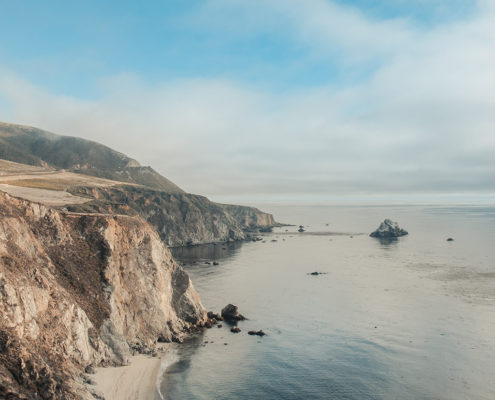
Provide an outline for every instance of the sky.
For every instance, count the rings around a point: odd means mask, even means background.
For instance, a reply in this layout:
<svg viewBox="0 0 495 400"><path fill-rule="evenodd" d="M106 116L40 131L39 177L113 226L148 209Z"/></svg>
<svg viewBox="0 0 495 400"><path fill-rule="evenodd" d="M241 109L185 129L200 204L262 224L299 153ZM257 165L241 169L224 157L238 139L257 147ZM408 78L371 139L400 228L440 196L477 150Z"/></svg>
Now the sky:
<svg viewBox="0 0 495 400"><path fill-rule="evenodd" d="M151 166L189 192L207 195L214 199L300 199L351 198L363 196L417 198L424 196L467 196L485 198L495 194L495 0L211 0L125 1L0 0L0 117L2 121L30 125L60 134L83 137L103 143Z"/></svg>

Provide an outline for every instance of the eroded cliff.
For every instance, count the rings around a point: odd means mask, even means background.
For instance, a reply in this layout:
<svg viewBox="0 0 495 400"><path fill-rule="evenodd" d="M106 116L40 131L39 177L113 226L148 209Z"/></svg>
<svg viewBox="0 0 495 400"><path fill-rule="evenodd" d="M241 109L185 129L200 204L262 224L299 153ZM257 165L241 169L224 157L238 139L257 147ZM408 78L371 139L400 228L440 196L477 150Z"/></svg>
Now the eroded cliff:
<svg viewBox="0 0 495 400"><path fill-rule="evenodd" d="M91 214L67 214L39 204L15 198L0 191L0 398L15 399L64 399L91 398L78 376L87 365L125 364L132 348L153 345L158 339L168 341L180 336L184 330L205 319L205 312L188 276L174 261L154 228L138 216Z"/></svg>
<svg viewBox="0 0 495 400"><path fill-rule="evenodd" d="M68 210L75 212L112 213L130 215L140 215L150 223L158 232L162 240L170 247L192 244L233 241L246 239L258 230L268 229L277 225L272 215L251 207L221 204L212 202L203 196L184 193L171 193L135 186L122 185L109 187L95 187L79 186L70 188L69 192L75 195L92 198L88 203L66 206Z"/></svg>

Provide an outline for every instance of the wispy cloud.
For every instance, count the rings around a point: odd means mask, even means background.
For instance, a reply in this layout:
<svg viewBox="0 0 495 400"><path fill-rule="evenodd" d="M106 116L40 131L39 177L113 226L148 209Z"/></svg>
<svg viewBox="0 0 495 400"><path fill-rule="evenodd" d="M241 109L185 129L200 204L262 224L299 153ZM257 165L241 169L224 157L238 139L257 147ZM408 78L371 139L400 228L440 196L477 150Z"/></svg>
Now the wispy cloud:
<svg viewBox="0 0 495 400"><path fill-rule="evenodd" d="M37 126L63 134L82 136L105 143L153 166L187 190L210 195L230 194L367 193L495 191L495 81L495 10L489 2L480 2L473 15L423 27L406 17L381 19L367 16L356 9L323 0L297 1L293 0L241 1L211 0L182 23L200 25L213 20L218 29L231 32L232 37L248 35L285 35L292 45L306 49L304 56L328 65L366 70L367 77L342 84L338 82L302 87L295 82L293 90L272 91L262 86L224 77L204 79L195 77L151 82L138 74L122 74L99 80L101 96L93 101L56 95L12 73L4 72L0 79L0 97L5 98L7 119Z"/></svg>

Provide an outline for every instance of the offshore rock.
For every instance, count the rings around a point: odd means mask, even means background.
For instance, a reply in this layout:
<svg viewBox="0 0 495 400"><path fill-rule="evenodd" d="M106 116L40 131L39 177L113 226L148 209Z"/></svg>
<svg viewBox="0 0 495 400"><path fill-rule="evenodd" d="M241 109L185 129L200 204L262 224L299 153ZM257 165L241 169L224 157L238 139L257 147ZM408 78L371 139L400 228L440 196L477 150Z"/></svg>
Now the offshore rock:
<svg viewBox="0 0 495 400"><path fill-rule="evenodd" d="M252 330L248 331L248 334L253 336L254 335L262 337L266 335L267 334L262 331L264 330L254 331L256 330Z"/></svg>
<svg viewBox="0 0 495 400"><path fill-rule="evenodd" d="M238 312L238 307L234 305L230 304L229 304L223 308L221 312L222 317L227 321L229 322L233 322L242 320L246 320L244 316Z"/></svg>
<svg viewBox="0 0 495 400"><path fill-rule="evenodd" d="M379 228L370 234L371 237L386 239L395 238L403 236L408 235L407 231L399 227L398 223L393 221L389 219L385 219L380 225Z"/></svg>

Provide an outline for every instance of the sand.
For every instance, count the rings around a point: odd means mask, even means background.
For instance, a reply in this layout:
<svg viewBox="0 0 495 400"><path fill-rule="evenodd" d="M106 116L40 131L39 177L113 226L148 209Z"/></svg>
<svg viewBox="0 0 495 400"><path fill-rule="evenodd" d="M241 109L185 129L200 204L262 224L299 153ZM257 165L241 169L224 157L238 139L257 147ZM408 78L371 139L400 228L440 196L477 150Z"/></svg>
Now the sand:
<svg viewBox="0 0 495 400"><path fill-rule="evenodd" d="M95 388L104 395L106 400L152 400L156 398L157 390L157 382L162 360L166 352L160 353L158 357L154 357L142 355L133 356L128 366L119 367L97 368L97 372L92 378L96 383Z"/></svg>

